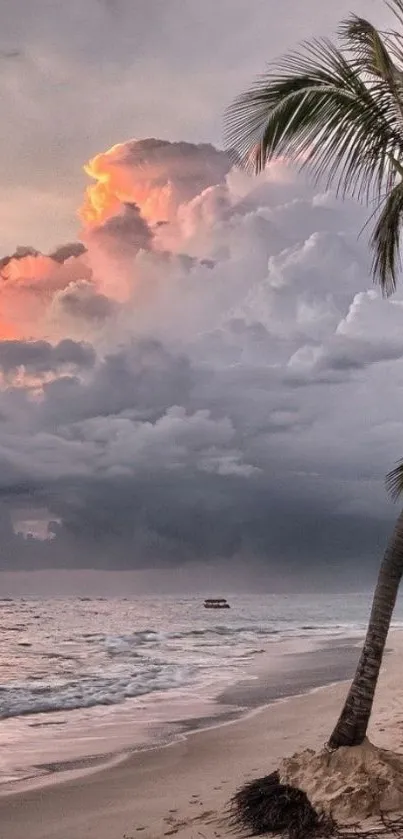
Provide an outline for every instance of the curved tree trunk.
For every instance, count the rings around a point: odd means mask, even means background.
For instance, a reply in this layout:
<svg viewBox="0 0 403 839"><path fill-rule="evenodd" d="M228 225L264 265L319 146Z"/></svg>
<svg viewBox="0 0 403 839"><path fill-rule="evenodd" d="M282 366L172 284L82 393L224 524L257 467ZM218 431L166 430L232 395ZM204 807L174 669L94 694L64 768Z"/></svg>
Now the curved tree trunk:
<svg viewBox="0 0 403 839"><path fill-rule="evenodd" d="M328 743L330 748L335 749L341 746L353 746L361 744L366 735L385 645L401 578L403 571L403 511L399 517L381 564L365 641L354 678L341 714Z"/></svg>

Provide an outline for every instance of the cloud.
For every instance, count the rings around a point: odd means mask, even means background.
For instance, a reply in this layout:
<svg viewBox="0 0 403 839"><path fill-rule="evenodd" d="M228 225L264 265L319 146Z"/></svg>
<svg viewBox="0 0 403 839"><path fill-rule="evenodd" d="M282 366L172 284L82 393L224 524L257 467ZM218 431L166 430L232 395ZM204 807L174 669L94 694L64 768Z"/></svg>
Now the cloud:
<svg viewBox="0 0 403 839"><path fill-rule="evenodd" d="M81 242L72 242L60 246L56 248L49 254L50 258L57 262L62 263L71 258L75 258L83 255L86 251L85 245Z"/></svg>
<svg viewBox="0 0 403 839"><path fill-rule="evenodd" d="M213 203L206 219L207 227L211 228L210 219L217 214L220 203L208 197L209 189L222 189L225 203L229 202L229 192L223 181L230 168L227 156L210 145L169 142L151 139L118 144L90 161L86 169L97 182L88 188L83 208L80 212L83 222L82 241L59 246L46 255L35 248L22 246L0 260L0 300L3 322L0 321L0 333L9 338L41 337L45 333L53 339L61 337L63 328L72 329L71 321L63 327L63 315L71 316L73 307L83 322L87 311L89 321L99 320L108 316L108 308L116 310L116 303L125 303L144 284L142 264L136 265L136 257L144 251L156 253L168 265L173 250L190 267L197 254L191 254L192 244L178 222L178 213L187 230L195 210L191 200L198 196L198 204ZM86 336L82 322L74 329L74 337L80 338ZM202 247L200 256L208 267L210 256ZM160 221L169 222L168 229L160 225Z"/></svg>
<svg viewBox="0 0 403 839"><path fill-rule="evenodd" d="M92 255L92 266L97 275L96 248L102 250L101 259L110 256L122 262L127 259L134 256L141 250L148 250L152 248L153 234L148 224L142 216L136 204L132 203L127 203L122 205L117 214L109 217L83 234Z"/></svg>
<svg viewBox="0 0 403 839"><path fill-rule="evenodd" d="M132 342L121 349L104 356L94 369L91 377L84 382L78 379L64 377L44 385L44 399L41 404L41 422L52 427L64 423L68 425L93 417L115 417L130 412L133 419L154 420L162 416L171 406L188 402L193 388L203 381L204 373L196 369L185 355L173 354L159 342L151 339Z"/></svg>
<svg viewBox="0 0 403 839"><path fill-rule="evenodd" d="M368 243L355 237L363 223L359 210L311 187L280 163L255 182L228 170L228 161L211 147L151 140L120 144L91 164L105 190L100 197L101 214L83 227L84 248L72 243L46 256L36 251L19 252L3 264L2 309L23 334L0 342L0 364L4 379L0 397L0 495L7 549L0 561L6 567L31 568L151 569L203 562L225 563L228 568L246 563L265 579L297 576L303 563L305 581L329 581L337 566L340 580L351 581L373 569L394 514L383 489L383 475L399 455L402 433L398 395L403 384L403 347L400 336L401 294L386 302L370 285ZM24 520L35 521L35 509L40 520L48 522L49 540L26 539ZM15 536L10 520L23 531ZM159 208L169 208L163 220Z"/></svg>
<svg viewBox="0 0 403 839"><path fill-rule="evenodd" d="M53 301L53 307L56 317L58 309L60 309L62 317L65 315L73 320L82 319L89 322L96 321L104 321L116 311L116 306L115 302L102 293L97 292L96 288L92 282L85 280L81 280L76 282L71 282L63 289L59 292L55 294Z"/></svg>
<svg viewBox="0 0 403 839"><path fill-rule="evenodd" d="M91 345L76 342L67 338L54 345L44 341L34 341L28 342L15 340L11 341L4 340L0 342L0 369L7 374L15 371L22 366L27 373L38 374L50 371L54 372L66 368L84 368L93 367L95 360L95 352Z"/></svg>
<svg viewBox="0 0 403 839"><path fill-rule="evenodd" d="M115 215L121 206L129 202L137 204L144 219L152 223L173 220L181 204L189 201L210 186L221 182L229 171L230 164L226 154L207 144L174 143L150 138L143 140L135 140L115 145L105 153L97 155L89 161L85 168L86 173L96 182L87 188L85 201L80 211L85 226L99 225Z"/></svg>
<svg viewBox="0 0 403 839"><path fill-rule="evenodd" d="M21 57L3 59L0 86L8 126L0 138L0 157L3 162L0 216L1 252L12 252L17 242L31 242L46 253L58 242L74 239L77 234L75 210L81 199L83 183L81 164L120 139L130 137L161 137L180 141L221 143L223 110L230 100L264 69L266 63L311 35L332 34L339 19L351 11L351 0L342 0L336 5L307 0L302 8L293 0L285 0L284 14L278 15L278 0L247 0L221 0L220 6L208 0L195 12L194 0L172 0L169 4L156 0L151 4L145 0L117 0L113 4L94 0L71 0L68 6L57 0L50 6L48 0L38 0L27 10L26 0L15 0L7 11L7 20L0 34L0 49L6 54L18 52ZM391 26L390 14L384 5L366 0L354 0L354 11L368 15L385 29Z"/></svg>
<svg viewBox="0 0 403 839"><path fill-rule="evenodd" d="M288 361L288 368L292 376L300 376L300 380L319 381L330 373L344 380L347 373L357 371L376 363L398 360L403 358L403 343L401 335L402 300L392 300L386 308L378 292L369 290L355 295L346 315L337 325L336 329L328 335L325 343L312 343L301 346Z"/></svg>

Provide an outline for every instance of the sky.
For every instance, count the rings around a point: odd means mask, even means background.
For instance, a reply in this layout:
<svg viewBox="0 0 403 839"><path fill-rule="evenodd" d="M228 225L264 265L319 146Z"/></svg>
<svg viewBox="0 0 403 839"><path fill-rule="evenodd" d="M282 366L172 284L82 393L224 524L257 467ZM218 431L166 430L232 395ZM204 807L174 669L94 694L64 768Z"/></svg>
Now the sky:
<svg viewBox="0 0 403 839"><path fill-rule="evenodd" d="M82 2L3 0L0 4L0 86L5 118L0 139L1 192L0 203L0 566L3 585L14 588L16 579L45 591L94 579L107 588L112 574L129 581L133 590L177 590L219 582L240 589L285 590L342 586L363 588L372 580L397 511L385 494L384 475L403 454L401 407L403 382L402 291L386 302L372 285L366 234L359 235L366 217L364 208L339 200L277 161L257 181L233 170L222 148L222 116L225 106L275 57L310 35L331 34L339 18L351 11L364 12L377 24L389 18L381 2L305 2L265 0L223 0L196 4L191 0L89 0Z"/></svg>

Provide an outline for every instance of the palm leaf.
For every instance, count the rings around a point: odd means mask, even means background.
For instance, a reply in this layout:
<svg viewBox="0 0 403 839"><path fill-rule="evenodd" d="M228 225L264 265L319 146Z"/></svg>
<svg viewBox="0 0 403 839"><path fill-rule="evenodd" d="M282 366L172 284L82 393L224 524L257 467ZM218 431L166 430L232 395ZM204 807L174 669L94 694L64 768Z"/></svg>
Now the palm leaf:
<svg viewBox="0 0 403 839"><path fill-rule="evenodd" d="M398 21L399 25L403 25L403 0L385 0L387 6L392 12ZM392 34L397 34L396 32Z"/></svg>
<svg viewBox="0 0 403 839"><path fill-rule="evenodd" d="M401 69L395 62L391 56L397 54L397 41L398 33L391 33L384 38L369 21L356 15L350 17L339 25L339 32L344 48L349 55L349 59L351 63L363 77L367 79L371 89L384 97L384 104L388 103L392 120L396 119L403 124L403 74Z"/></svg>
<svg viewBox="0 0 403 839"><path fill-rule="evenodd" d="M385 481L387 490L389 494L394 501L398 500L403 491L403 461L401 461L396 467L387 474Z"/></svg>
<svg viewBox="0 0 403 839"><path fill-rule="evenodd" d="M401 266L400 252L399 248L400 244L401 225L403 218L403 181L400 181L387 195L370 240L371 247L374 251L373 266L373 275L379 282L385 294L388 295L396 291L397 273Z"/></svg>
<svg viewBox="0 0 403 839"><path fill-rule="evenodd" d="M308 167L316 180L325 176L327 187L335 186L338 193L380 203L384 195L401 179L400 162L403 158L403 122L400 100L400 68L394 63L382 38L366 20L355 17L341 25L349 48L341 51L326 39L305 43L302 51L290 53L229 106L225 116L225 144L235 163L259 173L269 161L283 156L301 168ZM394 263L389 260L389 269L383 270L381 259L377 264L377 276L386 294L395 286L395 273L389 274Z"/></svg>
<svg viewBox="0 0 403 839"><path fill-rule="evenodd" d="M395 76L400 72L393 61L387 45L380 33L369 21L356 15L352 15L346 20L341 22L338 30L345 50L351 52L351 63L361 72L367 72L370 76L388 81L393 85Z"/></svg>
<svg viewBox="0 0 403 839"><path fill-rule="evenodd" d="M393 13L399 24L400 31L390 30L386 33L388 40L388 47L391 54L400 64L400 69L402 69L403 63L403 39L401 31L403 24L403 4L402 0L390 0L390 2L386 2L386 4Z"/></svg>
<svg viewBox="0 0 403 839"><path fill-rule="evenodd" d="M328 187L336 183L341 193L369 197L372 190L379 199L386 177L396 178L390 166L390 154L399 159L403 154L403 140L397 118L391 119L389 92L387 100L377 91L370 90L355 67L348 62L342 52L327 41L315 41L305 45L304 51L291 53L249 90L236 99L226 112L225 127L226 145L244 167L260 171L270 159L284 155L301 167L308 166L317 179L326 174Z"/></svg>
<svg viewBox="0 0 403 839"><path fill-rule="evenodd" d="M392 44L391 37L396 37L398 33L391 33L386 40L369 21L356 15L352 16L340 24L339 33L347 51L351 52L351 61L360 73L366 75L370 85L376 89L381 80L380 94L386 86L390 94L385 99L389 105L392 120L400 121L403 130L403 73L393 59L389 50ZM400 230L403 208L403 190L399 182L394 189L390 180L386 184L387 196L370 241L371 246L375 252L372 266L374 276L379 282L386 296L396 291L397 271L401 266L399 246L400 242ZM403 170L399 161L394 159L391 161L401 178ZM396 0L395 4L398 10L403 10L403 0Z"/></svg>

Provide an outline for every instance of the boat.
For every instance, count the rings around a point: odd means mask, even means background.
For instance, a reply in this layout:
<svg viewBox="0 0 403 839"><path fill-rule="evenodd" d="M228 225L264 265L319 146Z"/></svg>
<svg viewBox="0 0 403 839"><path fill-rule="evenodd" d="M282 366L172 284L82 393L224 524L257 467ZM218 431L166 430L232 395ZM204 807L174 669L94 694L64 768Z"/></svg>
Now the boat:
<svg viewBox="0 0 403 839"><path fill-rule="evenodd" d="M230 606L226 599L222 598L209 598L204 601L204 608L215 609L226 609L230 608Z"/></svg>

